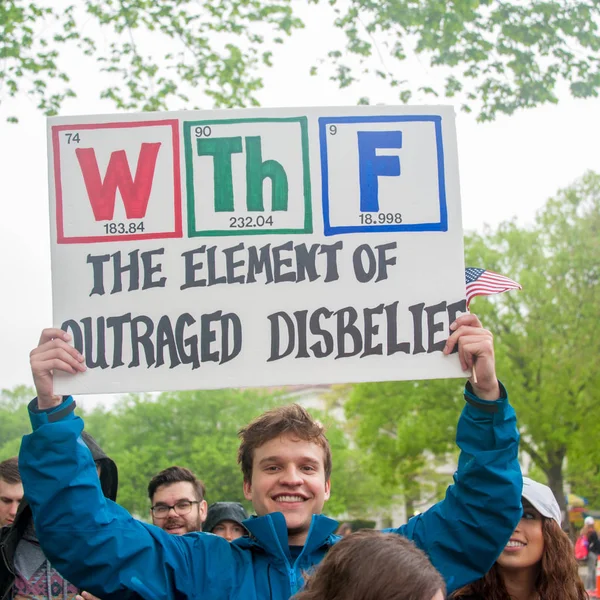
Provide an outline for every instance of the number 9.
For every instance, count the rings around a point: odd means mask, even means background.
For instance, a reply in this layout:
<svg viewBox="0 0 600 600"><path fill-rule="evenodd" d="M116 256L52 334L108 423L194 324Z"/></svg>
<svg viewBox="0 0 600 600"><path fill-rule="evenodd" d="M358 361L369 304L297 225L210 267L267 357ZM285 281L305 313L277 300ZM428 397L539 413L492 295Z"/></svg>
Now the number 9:
<svg viewBox="0 0 600 600"><path fill-rule="evenodd" d="M336 125L333 125L333 124L329 126L329 131L331 135L335 135L337 133L337 129Z"/></svg>

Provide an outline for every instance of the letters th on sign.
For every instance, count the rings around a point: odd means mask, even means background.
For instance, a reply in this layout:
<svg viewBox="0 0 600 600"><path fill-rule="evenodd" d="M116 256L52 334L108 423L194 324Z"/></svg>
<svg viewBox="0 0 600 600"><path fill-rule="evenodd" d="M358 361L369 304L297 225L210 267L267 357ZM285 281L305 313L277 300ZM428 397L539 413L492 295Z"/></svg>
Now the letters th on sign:
<svg viewBox="0 0 600 600"><path fill-rule="evenodd" d="M312 233L312 214L307 125L306 117L273 119L267 118L184 122L188 220L188 233L190 237L274 234Z"/></svg>

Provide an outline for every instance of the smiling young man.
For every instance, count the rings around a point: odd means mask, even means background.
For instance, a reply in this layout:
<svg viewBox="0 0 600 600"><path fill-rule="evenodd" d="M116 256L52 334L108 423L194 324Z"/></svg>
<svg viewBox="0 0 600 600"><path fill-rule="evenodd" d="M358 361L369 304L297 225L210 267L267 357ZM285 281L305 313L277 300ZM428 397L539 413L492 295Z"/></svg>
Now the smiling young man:
<svg viewBox="0 0 600 600"><path fill-rule="evenodd" d="M197 479L189 469L177 466L173 466L165 469L152 478L148 486L148 493L151 504L151 514L153 523L167 532L176 535L202 531L202 525L207 515L207 503L204 498L206 490L203 482Z"/></svg>
<svg viewBox="0 0 600 600"><path fill-rule="evenodd" d="M320 562L339 537L334 534L338 524L320 513L331 492L331 453L322 428L298 405L267 412L240 431L239 459L244 479L244 494L252 503L257 516L243 522L251 535L229 543L221 537L203 533L175 537L156 527L134 520L125 510L101 497L90 454L79 441L84 422L75 415L73 398L53 396L53 371L58 369L74 375L85 370L84 359L69 343L69 335L51 328L43 332L38 347L31 352L32 371L38 395L30 405L30 415L34 432L24 438L20 456L21 472L27 496L31 502L42 543L63 574L100 597L132 590L147 600L191 598L217 600L287 600L302 587L302 575ZM484 575L502 551L520 518L522 479L518 462L518 437L515 415L496 376L492 336L474 315L463 315L454 322L444 353L449 354L457 347L462 367L473 374L465 389L465 405L457 427L457 443L461 450L457 472L444 500L390 533L404 535L425 551L446 582L449 592Z"/></svg>
<svg viewBox="0 0 600 600"><path fill-rule="evenodd" d="M262 415L240 431L241 444L237 455L244 478L244 492L246 499L251 501L257 514L282 513L286 522L289 546L304 546L312 521L312 516L320 514L325 503L330 497L331 486L330 481L332 465L331 451L322 426L313 420L305 410L297 404L274 409Z"/></svg>

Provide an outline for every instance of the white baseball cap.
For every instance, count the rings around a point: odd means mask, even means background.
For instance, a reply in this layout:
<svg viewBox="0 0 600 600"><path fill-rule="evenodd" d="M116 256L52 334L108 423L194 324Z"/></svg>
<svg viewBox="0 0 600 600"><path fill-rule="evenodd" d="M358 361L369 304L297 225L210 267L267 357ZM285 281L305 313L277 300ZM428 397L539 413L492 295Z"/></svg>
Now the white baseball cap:
<svg viewBox="0 0 600 600"><path fill-rule="evenodd" d="M595 522L594 517L590 516L589 516L585 518L584 523L586 525L594 525Z"/></svg>
<svg viewBox="0 0 600 600"><path fill-rule="evenodd" d="M547 486L533 480L527 477L523 477L523 485L522 498L526 499L543 517L554 519L560 527L562 520L562 516L560 508L551 489Z"/></svg>

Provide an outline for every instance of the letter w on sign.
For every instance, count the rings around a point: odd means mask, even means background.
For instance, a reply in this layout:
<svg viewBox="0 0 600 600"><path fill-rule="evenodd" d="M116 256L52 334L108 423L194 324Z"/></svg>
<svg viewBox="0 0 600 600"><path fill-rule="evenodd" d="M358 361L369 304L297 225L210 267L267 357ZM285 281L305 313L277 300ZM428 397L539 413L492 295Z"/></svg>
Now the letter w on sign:
<svg viewBox="0 0 600 600"><path fill-rule="evenodd" d="M132 177L125 149L112 152L103 181L101 177L94 148L77 148L76 152L94 215L96 221L113 221L116 196L116 190L119 189L124 205L127 219L140 219L145 217L147 207L152 186L157 158L161 143L142 143L134 179Z"/></svg>

